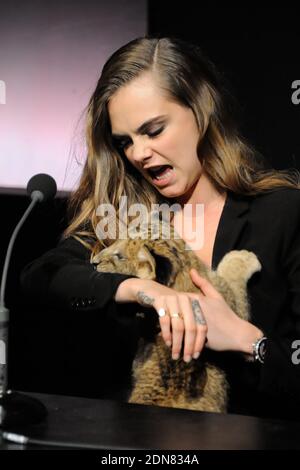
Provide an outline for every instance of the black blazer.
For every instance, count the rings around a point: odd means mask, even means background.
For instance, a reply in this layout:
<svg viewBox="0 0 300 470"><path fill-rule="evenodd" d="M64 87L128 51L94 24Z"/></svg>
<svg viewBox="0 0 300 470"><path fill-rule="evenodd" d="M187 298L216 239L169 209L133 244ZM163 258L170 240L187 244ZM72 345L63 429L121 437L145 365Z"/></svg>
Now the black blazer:
<svg viewBox="0 0 300 470"><path fill-rule="evenodd" d="M248 288L251 311L251 322L259 327L269 339L264 365L247 363L239 353L228 352L211 354L226 368L231 386L229 411L239 413L300 419L300 352L293 348L293 342L300 339L300 191L295 189L281 189L257 196L238 196L229 191L220 220L213 251L213 269L226 253L233 249L245 249L253 251L258 257L262 265L262 270L254 275L249 281ZM130 338L126 347L131 352L126 358L128 365L125 373L130 375L130 364L135 351L137 337L141 334L140 324L144 332L152 328L155 322L148 308L144 319L136 313L142 309L136 304L117 304L112 300L119 283L131 276L97 272L89 262L89 252L75 239L71 238L60 242L58 246L30 264L23 270L21 278L23 290L31 299L44 305L52 305L73 313L86 320L91 312L102 311L102 318L109 318L114 326L118 325L119 338ZM117 355L121 357L125 353L119 348Z"/></svg>

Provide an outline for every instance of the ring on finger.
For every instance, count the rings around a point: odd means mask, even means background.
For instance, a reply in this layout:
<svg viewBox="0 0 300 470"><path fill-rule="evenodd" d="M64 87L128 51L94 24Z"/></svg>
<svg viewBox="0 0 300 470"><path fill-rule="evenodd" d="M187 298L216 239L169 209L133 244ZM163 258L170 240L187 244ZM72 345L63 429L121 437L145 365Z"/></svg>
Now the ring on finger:
<svg viewBox="0 0 300 470"><path fill-rule="evenodd" d="M160 308L158 312L158 315L161 317L167 316L165 315L167 314L165 309L164 308Z"/></svg>
<svg viewBox="0 0 300 470"><path fill-rule="evenodd" d="M181 313L179 312L175 312L177 313L173 313L169 316L172 318L178 318L182 319L183 318Z"/></svg>

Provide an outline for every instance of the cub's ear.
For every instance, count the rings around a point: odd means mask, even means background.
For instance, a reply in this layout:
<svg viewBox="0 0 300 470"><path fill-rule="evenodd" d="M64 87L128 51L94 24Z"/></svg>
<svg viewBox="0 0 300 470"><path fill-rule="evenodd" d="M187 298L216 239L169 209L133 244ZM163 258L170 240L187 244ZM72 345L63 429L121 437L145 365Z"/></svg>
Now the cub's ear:
<svg viewBox="0 0 300 470"><path fill-rule="evenodd" d="M98 254L93 256L91 259L91 263L96 264L98 264L100 262L101 256L99 252Z"/></svg>
<svg viewBox="0 0 300 470"><path fill-rule="evenodd" d="M104 248L102 248L100 252L92 257L91 261L93 264L97 264L105 258L110 257L116 249L115 246L115 244L114 244ZM119 245L120 247L120 244Z"/></svg>
<svg viewBox="0 0 300 470"><path fill-rule="evenodd" d="M156 276L156 267L154 258L152 256L148 250L148 249L143 246L141 247L140 247L138 252L137 255L138 264L137 269L137 276L143 279L148 279L155 280Z"/></svg>

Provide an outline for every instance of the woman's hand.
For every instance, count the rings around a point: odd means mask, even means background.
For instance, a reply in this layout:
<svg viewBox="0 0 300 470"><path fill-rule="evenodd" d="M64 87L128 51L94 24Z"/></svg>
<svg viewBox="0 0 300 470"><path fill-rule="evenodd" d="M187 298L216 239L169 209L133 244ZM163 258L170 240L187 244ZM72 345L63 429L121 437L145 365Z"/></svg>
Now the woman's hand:
<svg viewBox="0 0 300 470"><path fill-rule="evenodd" d="M252 354L252 344L263 335L262 331L250 323L238 317L228 305L222 296L209 281L199 275L195 268L190 271L191 278L194 283L201 291L199 294L200 305L208 326L206 346L217 351L226 351L224 350L240 351L245 353Z"/></svg>
<svg viewBox="0 0 300 470"><path fill-rule="evenodd" d="M180 292L165 286L155 281L132 278L124 281L120 284L115 298L117 302L124 301L135 301L144 306L148 307L152 307L158 312L162 336L167 345L172 347L172 359L179 359L183 340L184 344L183 356L185 361L188 362L193 358L198 358L206 341L207 327L206 322L199 312L198 295L193 293Z"/></svg>

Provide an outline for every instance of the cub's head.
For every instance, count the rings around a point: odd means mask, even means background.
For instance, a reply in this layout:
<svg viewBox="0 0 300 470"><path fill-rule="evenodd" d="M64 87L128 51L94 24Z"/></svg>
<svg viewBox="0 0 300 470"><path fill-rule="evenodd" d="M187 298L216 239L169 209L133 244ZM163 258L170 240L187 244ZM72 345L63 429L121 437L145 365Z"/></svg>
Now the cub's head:
<svg viewBox="0 0 300 470"><path fill-rule="evenodd" d="M127 274L131 274L143 279L155 280L166 285L170 285L173 281L176 274L174 269L175 265L171 261L169 251L165 249L155 250L154 245L147 240L127 238L129 239L117 240L110 246L104 249L92 258L92 263L97 265L98 272L110 272Z"/></svg>

